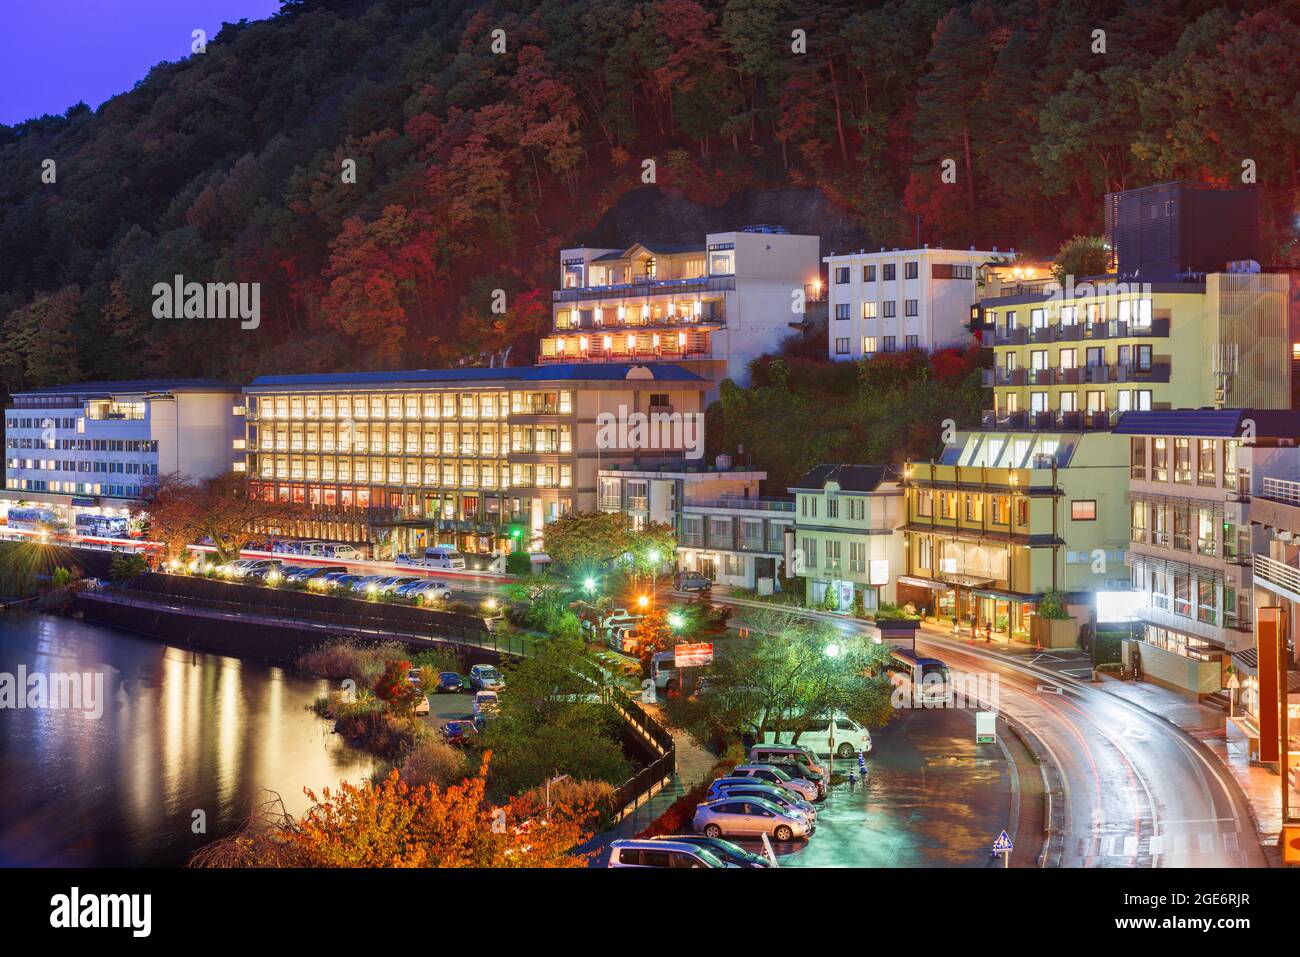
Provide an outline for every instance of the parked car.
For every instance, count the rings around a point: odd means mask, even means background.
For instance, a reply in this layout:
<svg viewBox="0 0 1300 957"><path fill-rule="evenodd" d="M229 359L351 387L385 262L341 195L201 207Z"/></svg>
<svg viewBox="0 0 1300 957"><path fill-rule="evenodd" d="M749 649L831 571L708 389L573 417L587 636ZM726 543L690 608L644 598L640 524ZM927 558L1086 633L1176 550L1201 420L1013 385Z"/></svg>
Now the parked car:
<svg viewBox="0 0 1300 957"><path fill-rule="evenodd" d="M461 676L454 672L440 672L437 685L435 689L436 693L458 693L464 690L465 683Z"/></svg>
<svg viewBox="0 0 1300 957"><path fill-rule="evenodd" d="M252 559L237 559L228 563L218 566L217 571L221 574L230 577L242 577L243 571L256 560Z"/></svg>
<svg viewBox="0 0 1300 957"><path fill-rule="evenodd" d="M604 629L625 628L631 628L643 616L633 615L625 608L615 608L609 614L600 620L600 627Z"/></svg>
<svg viewBox="0 0 1300 957"><path fill-rule="evenodd" d="M784 787L799 794L809 801L814 801L823 795L821 789L813 782L794 777L788 772L774 765L760 764L740 765L731 771L730 777L749 777Z"/></svg>
<svg viewBox="0 0 1300 957"><path fill-rule="evenodd" d="M692 823L694 832L715 838L731 835L754 838L766 834L774 840L785 842L810 836L815 827L801 815L793 815L772 802L759 798L724 798L698 805Z"/></svg>
<svg viewBox="0 0 1300 957"><path fill-rule="evenodd" d="M368 585L366 591L373 594L392 594L399 587L425 581L421 576L388 575L380 577L375 581L373 591Z"/></svg>
<svg viewBox="0 0 1300 957"><path fill-rule="evenodd" d="M610 846L610 856L607 866L611 868L633 867L644 868L722 868L736 865L725 863L708 849L681 841L671 840L614 840Z"/></svg>
<svg viewBox="0 0 1300 957"><path fill-rule="evenodd" d="M262 580L273 570L278 571L284 565L280 559L258 559L243 568L239 576L247 580Z"/></svg>
<svg viewBox="0 0 1300 957"><path fill-rule="evenodd" d="M750 750L748 757L749 763L758 764L766 763L782 765L788 763L799 763L820 774L826 774L827 768L821 765L809 749L800 745L755 744Z"/></svg>
<svg viewBox="0 0 1300 957"><path fill-rule="evenodd" d="M770 767L778 768L797 780L801 780L810 783L816 787L819 796L824 796L826 791L826 776L800 763L792 761L773 762L756 762L750 761L751 766L763 763Z"/></svg>
<svg viewBox="0 0 1300 957"><path fill-rule="evenodd" d="M686 844L707 850L725 864L729 864L740 867L761 868L768 868L773 866L772 862L765 856L751 852L729 841L718 838L712 838L700 835L682 835L664 836L651 837L650 841Z"/></svg>
<svg viewBox="0 0 1300 957"><path fill-rule="evenodd" d="M277 584L284 581L297 580L291 577L309 570L308 566L282 565L261 573L259 577L269 584Z"/></svg>
<svg viewBox="0 0 1300 957"><path fill-rule="evenodd" d="M676 589L682 591L699 591L712 588L714 582L704 575L690 572L681 572L676 579Z"/></svg>
<svg viewBox="0 0 1300 957"><path fill-rule="evenodd" d="M420 603L435 601L441 601L446 602L451 600L452 594L450 589L446 582L425 579L421 579L415 582L408 583L397 588L395 593L399 596Z"/></svg>
<svg viewBox="0 0 1300 957"><path fill-rule="evenodd" d="M358 574L346 573L348 574L324 576L327 584L343 589L355 591L356 584L362 581L364 577Z"/></svg>
<svg viewBox="0 0 1300 957"><path fill-rule="evenodd" d="M473 703L473 713L476 723L481 725L490 717L499 713L500 702L498 694L494 691L484 691L476 692Z"/></svg>
<svg viewBox="0 0 1300 957"><path fill-rule="evenodd" d="M465 746L477 732L477 728L472 720L464 719L453 719L442 725L441 731L445 740L449 743L456 746Z"/></svg>
<svg viewBox="0 0 1300 957"><path fill-rule="evenodd" d="M391 576L377 575L359 577L357 581L351 584L351 588L355 592L363 594L377 594L379 585L382 580Z"/></svg>
<svg viewBox="0 0 1300 957"><path fill-rule="evenodd" d="M504 687L504 680L497 668L491 665L478 664L471 667L469 674L470 687L477 691L486 690L498 690Z"/></svg>
<svg viewBox="0 0 1300 957"><path fill-rule="evenodd" d="M725 777L715 780L711 785L706 796L708 800L713 800L726 796L749 797L757 797L769 800L788 810L802 812L811 821L815 822L817 813L814 805L795 792L786 788L761 782L751 778L743 777L737 778Z"/></svg>
<svg viewBox="0 0 1300 957"><path fill-rule="evenodd" d="M870 753L873 746L869 730L847 716L836 714L833 719L835 724L834 733L836 757L849 758L859 751ZM807 723L799 734L798 743L817 755L829 755L831 731L829 718L823 717ZM791 731L783 731L778 734L770 729L765 729L762 738L762 744L790 743L795 734Z"/></svg>
<svg viewBox="0 0 1300 957"><path fill-rule="evenodd" d="M347 566L335 565L321 565L319 566L300 566L292 575L285 573L286 580L307 582L322 579L331 574L348 574Z"/></svg>

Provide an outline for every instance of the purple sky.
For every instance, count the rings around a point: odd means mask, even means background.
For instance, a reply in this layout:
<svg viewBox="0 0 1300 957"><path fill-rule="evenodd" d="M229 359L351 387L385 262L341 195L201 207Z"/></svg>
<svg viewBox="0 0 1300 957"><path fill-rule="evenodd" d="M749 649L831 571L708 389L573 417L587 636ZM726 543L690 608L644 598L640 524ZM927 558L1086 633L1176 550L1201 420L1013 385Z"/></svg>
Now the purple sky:
<svg viewBox="0 0 1300 957"><path fill-rule="evenodd" d="M81 99L94 109L111 96L128 90L158 62L178 60L189 55L192 30L205 29L210 42L223 22L262 19L280 10L280 0L6 0L0 19L0 123L9 125L47 113L60 114Z"/></svg>

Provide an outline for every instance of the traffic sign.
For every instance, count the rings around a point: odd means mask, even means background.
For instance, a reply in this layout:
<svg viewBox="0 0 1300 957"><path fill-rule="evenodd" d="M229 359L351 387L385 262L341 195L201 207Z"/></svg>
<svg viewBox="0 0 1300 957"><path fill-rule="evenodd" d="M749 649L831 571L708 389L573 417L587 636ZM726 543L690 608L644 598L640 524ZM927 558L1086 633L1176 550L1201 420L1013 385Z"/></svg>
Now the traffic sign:
<svg viewBox="0 0 1300 957"><path fill-rule="evenodd" d="M1010 853L1013 849L1013 843L1004 829L993 845L993 853Z"/></svg>
<svg viewBox="0 0 1300 957"><path fill-rule="evenodd" d="M996 722L997 716L996 712L986 711L978 711L976 715L976 740L977 744L996 743Z"/></svg>
<svg viewBox="0 0 1300 957"><path fill-rule="evenodd" d="M682 643L675 646L674 651L675 665L679 668L697 666L707 666L713 662L713 643Z"/></svg>

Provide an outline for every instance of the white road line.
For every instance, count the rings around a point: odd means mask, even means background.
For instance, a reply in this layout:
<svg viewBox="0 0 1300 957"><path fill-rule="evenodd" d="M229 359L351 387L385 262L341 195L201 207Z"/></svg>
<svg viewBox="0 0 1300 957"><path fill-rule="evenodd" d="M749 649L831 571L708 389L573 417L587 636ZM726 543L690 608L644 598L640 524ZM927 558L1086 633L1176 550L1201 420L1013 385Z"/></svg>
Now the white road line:
<svg viewBox="0 0 1300 957"><path fill-rule="evenodd" d="M1064 696L1064 689L1058 686L1038 684L1037 689L1038 693L1047 693Z"/></svg>
<svg viewBox="0 0 1300 957"><path fill-rule="evenodd" d="M1186 819L1166 820L1163 822L1166 827L1181 825L1192 825L1211 824L1236 821L1231 817L1217 817L1215 818L1193 819Z"/></svg>

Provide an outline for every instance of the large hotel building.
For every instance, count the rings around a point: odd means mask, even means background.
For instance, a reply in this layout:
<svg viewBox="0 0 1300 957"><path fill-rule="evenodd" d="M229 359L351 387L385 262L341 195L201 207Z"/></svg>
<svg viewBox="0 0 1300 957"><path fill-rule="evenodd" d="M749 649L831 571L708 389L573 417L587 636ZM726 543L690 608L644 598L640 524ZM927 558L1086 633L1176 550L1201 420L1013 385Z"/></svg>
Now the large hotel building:
<svg viewBox="0 0 1300 957"><path fill-rule="evenodd" d="M437 543L451 543L468 553L489 553L537 543L543 525L570 511L595 511L599 469L649 456L658 460L699 454L702 438L699 415L708 383L685 369L666 363L635 365L605 363L399 372L263 376L246 387L247 428L245 468L258 494L310 506L313 516L296 527L276 530L285 535L370 544L378 557Z"/></svg>

